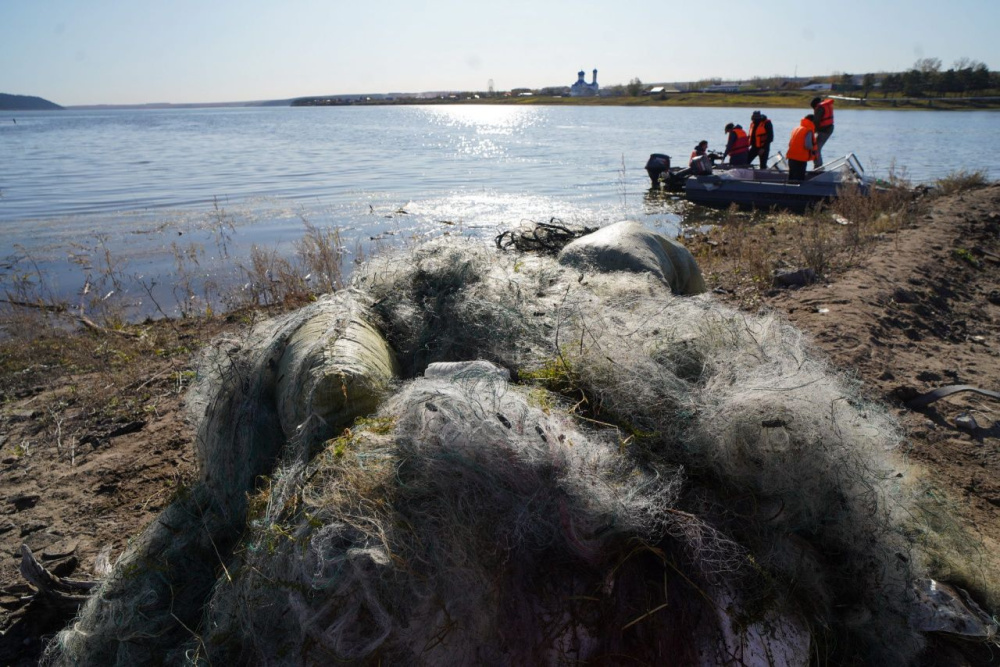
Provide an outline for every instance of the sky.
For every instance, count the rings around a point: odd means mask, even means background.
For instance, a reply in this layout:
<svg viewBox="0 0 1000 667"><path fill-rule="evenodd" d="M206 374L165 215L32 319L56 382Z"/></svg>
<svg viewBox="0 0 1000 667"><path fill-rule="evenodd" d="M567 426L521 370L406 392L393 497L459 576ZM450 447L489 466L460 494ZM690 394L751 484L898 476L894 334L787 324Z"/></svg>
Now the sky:
<svg viewBox="0 0 1000 667"><path fill-rule="evenodd" d="M235 102L319 95L487 89L491 80L496 90L573 84L577 71L597 69L601 85L625 84L635 77L646 83L702 80L715 77L734 80L781 75L811 76L906 70L919 58L940 58L945 69L964 56L1000 70L1000 3L996 0L911 0L905 3L874 0L735 2L728 0L593 1L531 0L4 0L0 0L0 93L40 96L61 105Z"/></svg>

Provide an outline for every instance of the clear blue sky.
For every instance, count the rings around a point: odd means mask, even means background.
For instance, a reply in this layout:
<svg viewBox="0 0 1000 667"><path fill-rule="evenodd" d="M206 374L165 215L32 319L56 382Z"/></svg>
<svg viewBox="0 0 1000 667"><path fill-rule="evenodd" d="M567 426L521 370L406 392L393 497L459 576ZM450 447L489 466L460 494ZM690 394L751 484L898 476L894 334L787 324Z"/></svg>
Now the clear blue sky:
<svg viewBox="0 0 1000 667"><path fill-rule="evenodd" d="M966 56L1000 70L1000 0L912 0L908 2L865 0L746 2L690 0L545 1L541 0L221 0L0 0L0 92L40 96L62 105L241 101L342 93L417 92L431 90L485 90L491 78L497 90L572 84L578 70L599 69L599 84L626 83L634 77L651 82L781 75L820 75L904 70L921 57L940 57L945 67Z"/></svg>

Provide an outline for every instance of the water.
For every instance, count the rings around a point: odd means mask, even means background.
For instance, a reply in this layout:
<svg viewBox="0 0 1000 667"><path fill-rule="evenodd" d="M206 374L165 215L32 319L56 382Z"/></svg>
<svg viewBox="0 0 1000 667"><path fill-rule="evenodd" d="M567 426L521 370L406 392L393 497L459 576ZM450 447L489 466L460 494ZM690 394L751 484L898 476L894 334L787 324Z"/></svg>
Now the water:
<svg viewBox="0 0 1000 667"><path fill-rule="evenodd" d="M683 209L646 195L648 181L643 167L650 152L664 152L683 162L698 139L709 139L711 149L724 146L723 127L730 119L749 127L748 109L585 107L457 106L403 106L391 107L273 108L35 112L5 112L0 121L0 287L9 292L19 282L63 299L87 289L128 292L136 302L150 299L143 282L170 303L168 287L182 279L199 284L234 281L233 266L245 262L251 243L291 256L306 223L339 228L348 248L362 256L374 246L445 234L489 237L524 220L543 221L555 217L574 224L600 225L630 216L669 233L677 231ZM826 158L853 151L870 170L882 175L894 164L915 181L929 181L959 169L986 169L1000 145L993 112L840 111ZM768 110L781 148L803 110Z"/></svg>

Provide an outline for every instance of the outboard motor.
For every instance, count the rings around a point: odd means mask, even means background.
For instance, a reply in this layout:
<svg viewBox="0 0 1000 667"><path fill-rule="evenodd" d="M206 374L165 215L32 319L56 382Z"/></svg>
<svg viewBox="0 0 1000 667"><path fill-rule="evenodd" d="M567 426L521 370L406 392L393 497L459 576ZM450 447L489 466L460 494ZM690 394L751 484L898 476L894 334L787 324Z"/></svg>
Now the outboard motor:
<svg viewBox="0 0 1000 667"><path fill-rule="evenodd" d="M668 172L670 167L670 156L663 154L657 154L655 153L650 155L649 159L646 164L645 168L651 180L651 187L658 188L661 174Z"/></svg>

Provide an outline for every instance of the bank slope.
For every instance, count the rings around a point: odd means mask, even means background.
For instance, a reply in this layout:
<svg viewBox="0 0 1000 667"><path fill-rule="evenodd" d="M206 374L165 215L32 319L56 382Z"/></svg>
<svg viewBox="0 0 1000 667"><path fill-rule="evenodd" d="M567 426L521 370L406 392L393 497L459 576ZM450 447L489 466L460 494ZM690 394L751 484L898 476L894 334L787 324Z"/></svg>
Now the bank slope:
<svg viewBox="0 0 1000 667"><path fill-rule="evenodd" d="M0 93L0 110L60 110L64 108L52 102L36 96L29 96Z"/></svg>

